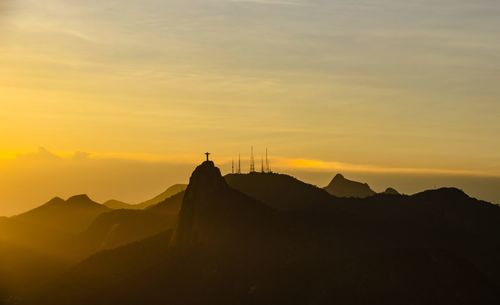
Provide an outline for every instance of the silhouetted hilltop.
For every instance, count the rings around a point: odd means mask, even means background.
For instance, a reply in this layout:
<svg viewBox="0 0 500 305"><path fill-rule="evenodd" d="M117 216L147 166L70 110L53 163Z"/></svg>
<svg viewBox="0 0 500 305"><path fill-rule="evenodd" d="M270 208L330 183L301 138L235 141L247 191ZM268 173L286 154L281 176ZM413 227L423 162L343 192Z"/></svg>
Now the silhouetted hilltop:
<svg viewBox="0 0 500 305"><path fill-rule="evenodd" d="M110 210L107 207L91 200L87 195L78 195L72 197L65 201L63 199L56 197L45 204L37 208L20 215L13 217L12 219L18 222L59 229L68 232L79 232L84 230L93 220L96 216Z"/></svg>
<svg viewBox="0 0 500 305"><path fill-rule="evenodd" d="M229 186L256 199L277 210L291 211L298 210L305 210L318 208L332 201L332 197L324 190L312 185L303 182L288 175L271 173L252 173L248 174L231 174L224 177Z"/></svg>
<svg viewBox="0 0 500 305"><path fill-rule="evenodd" d="M350 197L355 198L364 198L372 196L376 194L370 187L367 183L364 184L359 182L353 181L346 179L342 174L337 174L326 188L324 189L329 193L334 196L341 198L343 197L348 198Z"/></svg>
<svg viewBox="0 0 500 305"><path fill-rule="evenodd" d="M97 228L105 228L98 235L109 233L110 223L121 224L123 219L141 219L138 224L151 220L136 212L171 215L182 198L179 223L175 234L164 233L115 249L98 253L79 264L44 292L33 297L31 304L70 305L139 304L198 305L207 304L229 305L240 304L310 304L327 305L337 303L347 305L398 304L499 304L500 297L500 207L471 198L458 189L446 188L419 193L412 196L385 194L378 194L365 198L339 198L328 195L317 195L322 202L319 209L272 209L268 206L283 206L285 196L267 195L283 181L287 182L277 190L285 190L287 185L308 190L313 194L323 194L288 177L256 175L236 178L243 187L259 185L248 189L255 195L249 196L229 186L213 162L207 161L195 169L186 192L144 211L121 211L126 217L115 211L95 222ZM265 195L266 205L253 198ZM311 200L314 195L307 195L304 200ZM279 205L270 200L282 201ZM269 191L265 186L269 181Z"/></svg>
<svg viewBox="0 0 500 305"><path fill-rule="evenodd" d="M112 209L145 209L149 207L160 203L172 196L173 196L181 192L185 191L187 185L183 184L176 184L168 188L166 191L165 191L151 199L137 204L131 204L116 200L110 200L103 204Z"/></svg>
<svg viewBox="0 0 500 305"><path fill-rule="evenodd" d="M467 195L463 190L456 188L448 187L444 187L446 188L441 188L433 190L429 190L418 193L412 196L414 199L423 201L428 202L432 202L436 203L443 204L454 202L454 203L461 202L467 202L474 201L479 204L481 201L476 200Z"/></svg>
<svg viewBox="0 0 500 305"><path fill-rule="evenodd" d="M400 195L400 193L395 189L390 187L388 188L384 191L384 194L393 195Z"/></svg>
<svg viewBox="0 0 500 305"><path fill-rule="evenodd" d="M237 240L236 236L248 238L254 237L255 232L259 231L257 224L269 209L259 202L229 187L218 169L212 161L206 161L194 170L184 196L179 218L179 223L177 233L178 243L183 247L206 243L223 243Z"/></svg>

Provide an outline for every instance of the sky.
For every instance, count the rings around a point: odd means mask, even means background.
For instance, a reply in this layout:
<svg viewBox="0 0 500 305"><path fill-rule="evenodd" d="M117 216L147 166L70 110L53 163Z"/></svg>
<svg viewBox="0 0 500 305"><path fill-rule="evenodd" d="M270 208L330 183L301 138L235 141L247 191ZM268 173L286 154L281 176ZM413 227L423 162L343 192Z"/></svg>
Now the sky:
<svg viewBox="0 0 500 305"><path fill-rule="evenodd" d="M0 0L0 183L0 215L11 215L36 206L56 195L68 196L76 192L86 192L100 200L112 198L135 202L152 197L173 183L186 182L193 167L203 159L203 151L212 151L214 160L228 173L231 159L240 154L246 161L252 144L258 159L269 148L275 169L295 175L317 185L326 185L335 173L342 172L381 188L389 184L409 193L439 185L456 185L481 198L500 203L500 120L500 17L500 3L496 0L418 0L414 1L380 0L240 0L126 0L116 1L78 0Z"/></svg>

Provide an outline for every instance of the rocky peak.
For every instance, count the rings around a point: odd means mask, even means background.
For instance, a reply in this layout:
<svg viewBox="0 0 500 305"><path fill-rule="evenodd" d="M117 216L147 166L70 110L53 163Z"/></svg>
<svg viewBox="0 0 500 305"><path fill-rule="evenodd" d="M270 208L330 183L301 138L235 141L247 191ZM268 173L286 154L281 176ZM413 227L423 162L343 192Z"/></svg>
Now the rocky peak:
<svg viewBox="0 0 500 305"><path fill-rule="evenodd" d="M400 195L400 193L394 188L391 187L387 188L384 192L384 194L393 195Z"/></svg>
<svg viewBox="0 0 500 305"><path fill-rule="evenodd" d="M219 170L212 161L205 161L200 165L196 168L191 177L189 185L186 190L186 198L189 200L203 199L205 197L215 193L219 192L228 188L228 187Z"/></svg>
<svg viewBox="0 0 500 305"><path fill-rule="evenodd" d="M328 193L337 197L347 197L364 198L369 197L374 195L375 193L368 184L349 180L342 175L341 174L337 174L330 183L325 189Z"/></svg>
<svg viewBox="0 0 500 305"><path fill-rule="evenodd" d="M256 232L257 223L267 209L263 204L229 187L219 170L212 161L206 161L195 169L185 193L180 213L176 236L178 245L182 247L187 247L197 244L211 244L231 242L237 240L235 233L253 235L249 232Z"/></svg>
<svg viewBox="0 0 500 305"><path fill-rule="evenodd" d="M46 205L48 206L52 206L64 204L65 202L62 198L58 197L54 197L54 198L47 202Z"/></svg>
<svg viewBox="0 0 500 305"><path fill-rule="evenodd" d="M179 244L183 246L187 246L199 241L203 233L201 228L207 220L207 215L212 215L213 211L217 211L220 207L217 206L223 204L221 196L225 191L229 189L219 170L212 161L205 161L195 169L191 176L190 181L185 193L179 217L179 222L177 236Z"/></svg>
<svg viewBox="0 0 500 305"><path fill-rule="evenodd" d="M85 194L80 194L82 195L78 195L70 197L66 202L69 204L74 204L91 203L95 203Z"/></svg>

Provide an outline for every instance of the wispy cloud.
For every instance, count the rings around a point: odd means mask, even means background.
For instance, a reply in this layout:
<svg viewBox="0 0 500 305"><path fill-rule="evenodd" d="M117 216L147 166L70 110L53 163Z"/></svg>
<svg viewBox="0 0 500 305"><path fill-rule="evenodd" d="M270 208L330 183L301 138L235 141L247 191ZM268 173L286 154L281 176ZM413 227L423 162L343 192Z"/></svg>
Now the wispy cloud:
<svg viewBox="0 0 500 305"><path fill-rule="evenodd" d="M427 168L405 167L397 167L383 166L364 164L357 164L334 161L329 161L309 159L276 158L273 162L276 167L281 168L288 168L296 170L322 171L333 172L349 172L368 173L391 174L402 174L425 175L438 175L461 176L496 177L500 177L500 173L463 169L439 168Z"/></svg>

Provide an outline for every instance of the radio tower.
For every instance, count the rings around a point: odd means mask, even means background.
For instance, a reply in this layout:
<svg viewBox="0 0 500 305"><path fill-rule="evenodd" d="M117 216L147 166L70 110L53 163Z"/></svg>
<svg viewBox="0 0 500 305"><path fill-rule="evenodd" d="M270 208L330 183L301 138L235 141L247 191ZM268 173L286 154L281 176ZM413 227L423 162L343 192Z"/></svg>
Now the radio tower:
<svg viewBox="0 0 500 305"><path fill-rule="evenodd" d="M234 174L235 172L235 166L234 159L232 159L232 169L231 173Z"/></svg>
<svg viewBox="0 0 500 305"><path fill-rule="evenodd" d="M255 171L255 162L253 150L253 145L251 148L250 168L250 173L256 172Z"/></svg>
<svg viewBox="0 0 500 305"><path fill-rule="evenodd" d="M238 164L237 173L240 174L241 174L241 154L239 154L238 160Z"/></svg>
<svg viewBox="0 0 500 305"><path fill-rule="evenodd" d="M268 149L266 147L266 172L270 173L271 171L269 163L268 153Z"/></svg>
<svg viewBox="0 0 500 305"><path fill-rule="evenodd" d="M264 164L264 158L262 155L261 162L261 173L265 173Z"/></svg>

